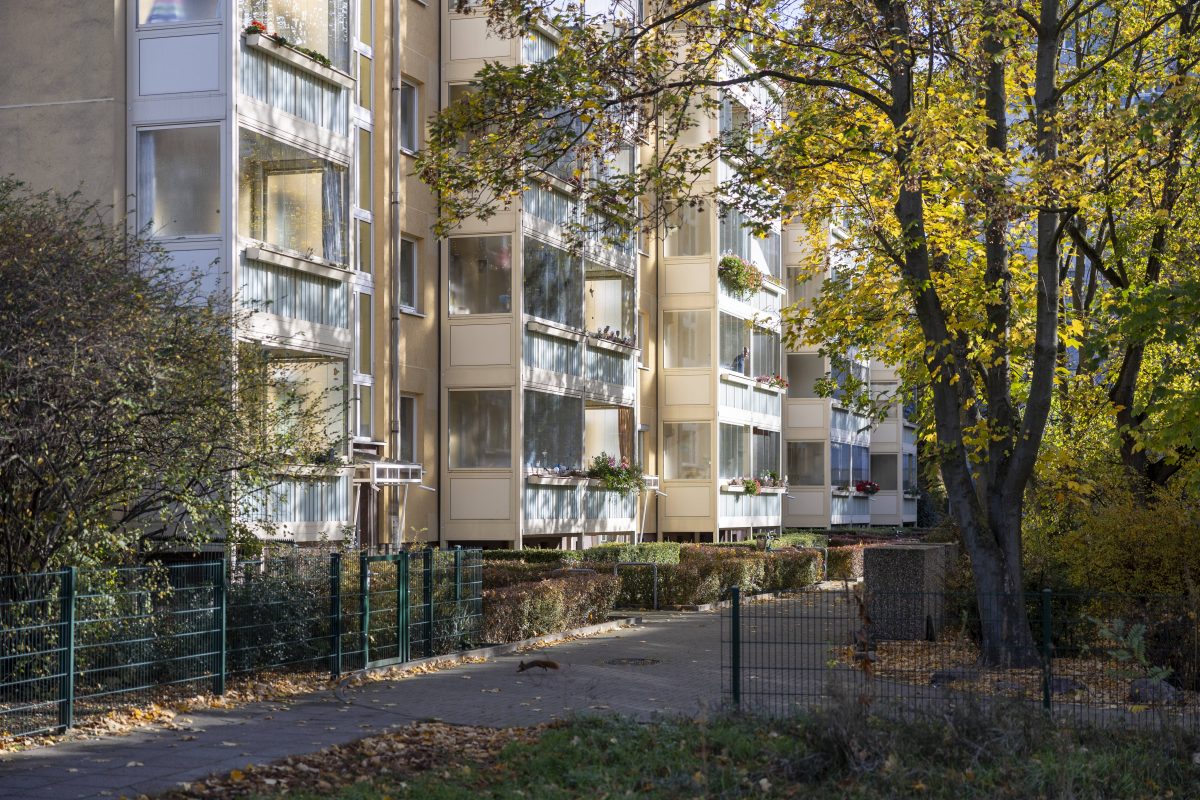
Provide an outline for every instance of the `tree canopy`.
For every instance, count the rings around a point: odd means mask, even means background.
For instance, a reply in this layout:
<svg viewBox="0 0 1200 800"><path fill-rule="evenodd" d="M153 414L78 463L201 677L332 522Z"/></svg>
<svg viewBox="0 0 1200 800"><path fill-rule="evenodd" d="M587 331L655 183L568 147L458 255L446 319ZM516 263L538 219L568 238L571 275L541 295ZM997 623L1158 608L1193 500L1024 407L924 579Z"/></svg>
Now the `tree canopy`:
<svg viewBox="0 0 1200 800"><path fill-rule="evenodd" d="M813 238L812 274L825 269L830 221L847 226L845 263L814 303L790 311L790 340L818 343L833 356L854 352L901 367L908 392L921 392L929 407L933 452L975 574L984 620L984 657L993 662L1028 663L1037 658L1021 598L1022 506L1048 431L1085 416L1106 426L1123 463L1137 480L1162 483L1192 456L1200 430L1196 386L1194 220L1197 117L1195 4L1173 0L796 0L654 3L636 20L616 5L601 15L547 0L484 0L477 8L500 34L536 38L546 29L561 37L554 55L526 65L487 64L472 89L438 116L419 172L443 194L443 231L471 216L487 217L549 171L575 185L589 222L615 213L657 227L681 204L721 202L756 219L800 220ZM749 84L770 86L774 107L750 108L740 126L710 136L723 95ZM624 142L649 144L634 173L595 167L615 157ZM716 174L722 178L707 196L696 196L697 177Z"/></svg>
<svg viewBox="0 0 1200 800"><path fill-rule="evenodd" d="M215 540L232 541L252 536L256 521L239 511L239 497L272 484L296 455L329 450L320 410L326 399L299 395L259 347L235 342L237 319L227 297L200 297L196 279L172 271L166 254L150 242L104 221L99 209L74 197L28 193L14 180L0 180L0 526L0 574L125 559L138 550Z"/></svg>

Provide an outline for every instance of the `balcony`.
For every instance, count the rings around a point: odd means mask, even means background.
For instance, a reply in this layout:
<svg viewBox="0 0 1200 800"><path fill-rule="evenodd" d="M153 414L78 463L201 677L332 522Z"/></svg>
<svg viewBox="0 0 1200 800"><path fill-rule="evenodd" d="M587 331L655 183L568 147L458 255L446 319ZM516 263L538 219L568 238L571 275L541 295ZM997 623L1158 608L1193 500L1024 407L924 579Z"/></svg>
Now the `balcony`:
<svg viewBox="0 0 1200 800"><path fill-rule="evenodd" d="M564 328L530 320L526 324L523 346L524 376L527 383L549 388L578 390L590 399L621 405L632 405L636 396L636 362L638 350L634 347Z"/></svg>
<svg viewBox="0 0 1200 800"><path fill-rule="evenodd" d="M767 492L757 495L748 495L743 492L732 492L722 490L719 495L718 508L720 527L767 526L780 524L782 509L782 492Z"/></svg>
<svg viewBox="0 0 1200 800"><path fill-rule="evenodd" d="M719 390L719 403L722 416L726 416L728 412L733 412L732 416L748 416L754 418L770 427L778 427L781 414L782 402L780 390L759 384L753 379L734 372L722 372Z"/></svg>
<svg viewBox="0 0 1200 800"><path fill-rule="evenodd" d="M586 533L620 533L634 531L637 509L637 495L614 492L599 488L598 482L583 478L564 478L530 475L523 490L524 534L531 535Z"/></svg>

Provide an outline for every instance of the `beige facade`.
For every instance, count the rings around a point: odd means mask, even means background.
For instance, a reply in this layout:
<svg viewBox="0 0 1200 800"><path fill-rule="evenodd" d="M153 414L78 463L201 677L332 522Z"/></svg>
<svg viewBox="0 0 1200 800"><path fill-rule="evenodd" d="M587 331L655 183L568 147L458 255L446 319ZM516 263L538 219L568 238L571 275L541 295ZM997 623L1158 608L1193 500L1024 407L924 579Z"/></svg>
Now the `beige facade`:
<svg viewBox="0 0 1200 800"><path fill-rule="evenodd" d="M79 189L156 236L182 269L202 271L207 288L251 313L240 337L265 347L306 391L323 390L346 441L328 463L287 474L257 508L284 540L305 543L355 536L364 545L392 548L417 541L467 545L580 547L637 537L713 541L796 525L909 521L909 500L893 489L894 505L841 495L835 463L843 446L864 446L836 402L806 395L830 366L812 352L781 353L780 308L812 288L787 287L788 268L799 263L799 236L778 229L764 241L747 235L737 219L711 206L615 247L594 240L569 253L562 231L571 207L571 185L550 173L517 204L485 221L469 221L443 241L432 236L437 200L412 174L427 119L471 81L486 60L514 64L542 57L557 46L549 33L526 42L494 38L481 17L409 0L129 0L103 7L78 1L56 6L53 26L35 4L8 4L8 43L0 60L0 131L6 136L0 171L15 173L36 188ZM609 492L575 473L602 452L641 464L652 488L638 497ZM734 252L768 275L761 292L739 297L718 280L718 262ZM892 453L901 476L912 448L909 428L897 421ZM730 91L723 102L753 106L770 102L768 86ZM715 114L691 135L715 138L734 115ZM274 32L331 58L331 67L274 41ZM768 474L781 479L757 495L745 491L745 481ZM800 464L812 484L781 480ZM758 379L779 373L792 380L787 390ZM265 23L265 36L246 29L253 19Z"/></svg>

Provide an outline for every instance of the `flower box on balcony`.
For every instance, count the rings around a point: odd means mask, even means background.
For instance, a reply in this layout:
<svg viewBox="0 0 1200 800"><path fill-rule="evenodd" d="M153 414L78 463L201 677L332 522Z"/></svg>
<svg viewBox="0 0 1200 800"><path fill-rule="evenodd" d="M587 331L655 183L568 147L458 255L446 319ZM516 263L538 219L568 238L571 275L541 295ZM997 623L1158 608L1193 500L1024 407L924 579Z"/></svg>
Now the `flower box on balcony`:
<svg viewBox="0 0 1200 800"><path fill-rule="evenodd" d="M631 355L639 349L634 345L630 345L594 336L590 334L587 337L587 346L610 350L625 355Z"/></svg>
<svg viewBox="0 0 1200 800"><path fill-rule="evenodd" d="M584 476L535 475L531 474L526 477L527 484L535 485L570 486L589 485L596 482Z"/></svg>
<svg viewBox="0 0 1200 800"><path fill-rule="evenodd" d="M247 47L263 52L288 63L328 83L348 89L354 89L355 81L351 76L335 68L325 66L288 46L280 44L271 37L263 34L244 34Z"/></svg>
<svg viewBox="0 0 1200 800"><path fill-rule="evenodd" d="M783 495L788 491L787 487L763 487L759 490L761 494Z"/></svg>
<svg viewBox="0 0 1200 800"><path fill-rule="evenodd" d="M729 383L733 383L748 386L754 386L757 381L739 372L727 371L720 372L720 379Z"/></svg>
<svg viewBox="0 0 1200 800"><path fill-rule="evenodd" d="M553 337L576 342L586 342L587 336L581 332L573 329L534 320L528 320L526 323L526 329L530 331Z"/></svg>

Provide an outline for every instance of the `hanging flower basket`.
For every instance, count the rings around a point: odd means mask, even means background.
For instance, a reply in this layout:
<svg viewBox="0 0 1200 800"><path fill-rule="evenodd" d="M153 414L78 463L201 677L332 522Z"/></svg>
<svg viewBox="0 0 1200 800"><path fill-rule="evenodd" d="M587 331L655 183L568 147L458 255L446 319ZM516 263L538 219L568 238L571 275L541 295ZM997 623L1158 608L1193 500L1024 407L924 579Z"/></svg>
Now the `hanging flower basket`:
<svg viewBox="0 0 1200 800"><path fill-rule="evenodd" d="M735 255L730 254L722 257L718 263L718 276L723 286L732 294L743 299L751 297L761 289L763 284L763 277L761 272L752 264Z"/></svg>

